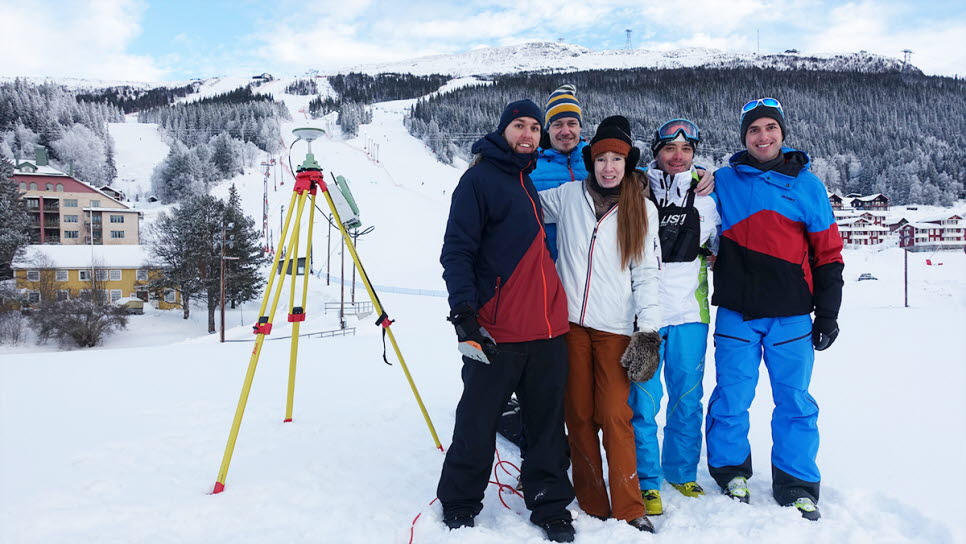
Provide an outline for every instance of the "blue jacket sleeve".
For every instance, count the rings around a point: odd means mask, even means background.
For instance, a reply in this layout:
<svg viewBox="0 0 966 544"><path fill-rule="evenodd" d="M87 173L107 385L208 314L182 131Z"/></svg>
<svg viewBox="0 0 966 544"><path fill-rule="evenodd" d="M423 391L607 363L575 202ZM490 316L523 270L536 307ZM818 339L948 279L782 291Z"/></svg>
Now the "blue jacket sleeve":
<svg viewBox="0 0 966 544"><path fill-rule="evenodd" d="M463 175L453 194L449 217L447 223L440 260L443 267L443 277L447 287L449 305L452 310L463 303L468 303L473 309L478 309L478 296L474 280L474 270L479 252L485 214L484 203L479 195L473 174L469 171Z"/></svg>

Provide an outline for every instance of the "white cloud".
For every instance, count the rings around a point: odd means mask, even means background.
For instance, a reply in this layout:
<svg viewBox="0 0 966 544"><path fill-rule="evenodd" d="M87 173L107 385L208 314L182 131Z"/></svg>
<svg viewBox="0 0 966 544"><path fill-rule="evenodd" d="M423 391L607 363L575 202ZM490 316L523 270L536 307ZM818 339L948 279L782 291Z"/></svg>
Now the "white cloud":
<svg viewBox="0 0 966 544"><path fill-rule="evenodd" d="M811 51L852 52L861 50L901 59L906 48L914 51L911 62L928 75L966 75L966 21L936 19L930 25L918 20L915 27L908 25L905 12L897 7L892 8L873 2L862 2L845 4L833 9L812 32L806 33L806 44Z"/></svg>
<svg viewBox="0 0 966 544"><path fill-rule="evenodd" d="M81 3L45 2L41 0L0 4L0 18L3 22L3 29L0 33L0 49L3 53L3 75L34 76L67 76L97 79L156 81L163 77L164 71L149 57L127 53L128 44L140 33L140 22L144 9L143 3L133 0L93 0Z"/></svg>

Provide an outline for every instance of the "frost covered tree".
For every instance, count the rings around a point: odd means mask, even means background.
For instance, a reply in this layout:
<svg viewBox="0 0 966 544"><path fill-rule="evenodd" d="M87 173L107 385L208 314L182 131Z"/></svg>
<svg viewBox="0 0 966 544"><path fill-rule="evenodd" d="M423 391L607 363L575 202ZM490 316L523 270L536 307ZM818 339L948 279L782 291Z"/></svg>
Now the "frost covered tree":
<svg viewBox="0 0 966 544"><path fill-rule="evenodd" d="M30 242L30 230L31 220L17 187L11 178L13 170L10 163L0 160L0 280L12 277L11 265L14 260L22 254L23 250Z"/></svg>
<svg viewBox="0 0 966 544"><path fill-rule="evenodd" d="M77 178L95 186L109 184L113 179L110 170L108 158L108 148L104 141L85 125L75 124L63 132L62 137L50 143L56 155L61 170L68 171L68 165L72 166L73 175Z"/></svg>
<svg viewBox="0 0 966 544"><path fill-rule="evenodd" d="M175 286L181 294L184 316L188 319L191 301L205 301L208 314L208 331L215 332L215 314L220 302L221 242L224 228L226 241L225 256L236 258L226 270L226 296L233 302L244 302L257 297L263 282L259 271L264 259L252 219L243 214L237 192L232 189L228 204L205 193L185 199L168 215L162 213L149 234L149 246L162 272L152 286L156 288Z"/></svg>

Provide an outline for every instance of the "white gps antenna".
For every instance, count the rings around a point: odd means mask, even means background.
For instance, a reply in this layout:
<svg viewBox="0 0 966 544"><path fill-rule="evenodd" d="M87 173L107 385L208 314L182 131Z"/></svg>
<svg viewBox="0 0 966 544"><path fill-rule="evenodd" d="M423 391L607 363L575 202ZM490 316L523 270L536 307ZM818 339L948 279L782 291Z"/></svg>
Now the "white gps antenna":
<svg viewBox="0 0 966 544"><path fill-rule="evenodd" d="M300 167L300 169L320 169L320 167L316 161L312 152L311 143L325 134L324 130L318 128L308 127L301 127L293 130L293 134L299 139L307 141L308 151L304 162Z"/></svg>

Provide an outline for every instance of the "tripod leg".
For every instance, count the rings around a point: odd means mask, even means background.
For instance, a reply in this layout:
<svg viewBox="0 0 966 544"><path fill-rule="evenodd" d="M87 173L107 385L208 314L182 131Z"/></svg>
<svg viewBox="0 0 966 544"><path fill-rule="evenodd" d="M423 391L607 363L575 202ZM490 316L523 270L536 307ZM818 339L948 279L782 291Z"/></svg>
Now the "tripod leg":
<svg viewBox="0 0 966 544"><path fill-rule="evenodd" d="M306 253L304 258L306 265L303 277L300 306L294 306L295 280L295 274L292 280L292 291L290 295L290 305L293 309L289 315L289 321L293 322L292 341L291 345L286 412L284 422L291 422L293 417L295 381L300 325L306 317L306 311L309 271L312 255L312 249L314 225L315 203L315 194L311 194L309 207L310 213L308 231L306 242Z"/></svg>
<svg viewBox="0 0 966 544"><path fill-rule="evenodd" d="M375 310L380 316L384 316L385 312L361 263L351 239L343 224L329 192L325 190L325 196L328 205L339 228L346 246L349 250L355 265L374 305ZM386 317L381 323L390 339L392 345L426 423L431 434L436 447L442 451L442 446L432 422L397 344L391 329L391 321Z"/></svg>
<svg viewBox="0 0 966 544"><path fill-rule="evenodd" d="M264 312L268 304L270 294L279 262L281 250L285 243L292 212L291 204L279 242L279 248L274 259L268 283L260 310L258 322L255 327L256 336L255 345L253 349L226 446L218 476L212 493L217 494L224 490L228 470L247 402L265 336L270 332L272 320L277 306L281 287L284 282L280 280L273 297L270 314L266 316ZM306 199L304 193L293 193L292 203L298 201L299 209L295 219L294 231L298 231L302 212L301 207ZM286 253L290 255L292 251L292 242L289 242L289 248Z"/></svg>

